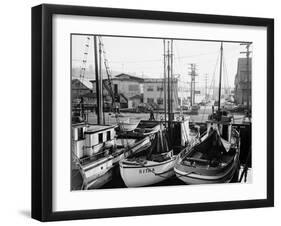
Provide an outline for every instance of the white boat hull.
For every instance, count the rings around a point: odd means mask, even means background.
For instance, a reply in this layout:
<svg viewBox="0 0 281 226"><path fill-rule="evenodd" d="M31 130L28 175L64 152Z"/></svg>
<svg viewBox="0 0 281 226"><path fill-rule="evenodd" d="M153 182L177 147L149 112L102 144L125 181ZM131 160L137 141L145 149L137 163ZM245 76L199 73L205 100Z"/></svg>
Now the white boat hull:
<svg viewBox="0 0 281 226"><path fill-rule="evenodd" d="M101 187L107 183L112 180L113 168L112 168L105 173L99 177L86 184L83 189L87 190L92 189L96 189Z"/></svg>
<svg viewBox="0 0 281 226"><path fill-rule="evenodd" d="M163 162L146 161L145 163L141 164L137 164L137 162L133 162L136 164L128 164L126 160L119 163L120 167L120 173L122 178L124 182L127 187L139 187L146 186L158 183L165 180L169 178L175 174L173 169L176 161L176 157L174 155L172 158Z"/></svg>

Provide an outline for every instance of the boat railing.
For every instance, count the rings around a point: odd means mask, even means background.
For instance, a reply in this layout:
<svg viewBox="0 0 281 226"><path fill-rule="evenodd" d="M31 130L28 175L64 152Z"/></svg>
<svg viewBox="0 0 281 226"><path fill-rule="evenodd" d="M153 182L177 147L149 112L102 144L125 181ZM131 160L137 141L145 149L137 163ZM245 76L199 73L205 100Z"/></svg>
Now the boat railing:
<svg viewBox="0 0 281 226"><path fill-rule="evenodd" d="M186 159L185 157L185 160L193 162L194 162L209 163L210 161L206 159L203 159L191 157L187 157Z"/></svg>
<svg viewBox="0 0 281 226"><path fill-rule="evenodd" d="M92 160L97 160L103 157L109 156L109 155L113 153L114 149L114 147L112 146L110 147L102 147L101 150L100 150L96 153L95 153L90 156L85 156L79 159L80 164L84 164Z"/></svg>

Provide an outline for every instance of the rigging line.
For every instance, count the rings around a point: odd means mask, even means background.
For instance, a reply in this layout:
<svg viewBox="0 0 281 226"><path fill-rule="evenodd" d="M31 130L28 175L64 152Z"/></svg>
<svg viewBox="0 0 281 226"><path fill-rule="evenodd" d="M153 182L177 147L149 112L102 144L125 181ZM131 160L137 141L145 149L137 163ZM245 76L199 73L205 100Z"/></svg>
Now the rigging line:
<svg viewBox="0 0 281 226"><path fill-rule="evenodd" d="M228 78L228 74L226 61L224 57L223 60L223 62L225 70L225 76L227 80L227 84L228 90L230 90L230 86Z"/></svg>
<svg viewBox="0 0 281 226"><path fill-rule="evenodd" d="M215 86L215 76L218 65L220 54L221 53L218 53L215 66L214 69L213 76L211 82L209 86L209 90L207 87L207 96L209 96L210 92L212 86ZM204 110L202 115L201 122L203 121L206 110L206 106L204 106Z"/></svg>
<svg viewBox="0 0 281 226"><path fill-rule="evenodd" d="M133 63L150 62L158 62L163 60L159 58L156 59L146 60L127 61L110 61L111 64L128 63ZM212 55L217 53L217 51L215 52L210 52L198 54L189 55L174 57L174 59L185 59L193 57L208 55ZM234 48L229 49L228 48L227 53L231 52L228 50L232 50L231 53L235 48L235 52L237 48L236 47ZM81 59L72 59L72 61L81 61Z"/></svg>
<svg viewBox="0 0 281 226"><path fill-rule="evenodd" d="M222 60L222 68L221 83L221 95L223 95L225 91L225 80L224 71L223 62L223 58ZM222 97L221 98L222 100Z"/></svg>
<svg viewBox="0 0 281 226"><path fill-rule="evenodd" d="M183 66L184 64L181 62L181 58L179 53L178 46L175 41L174 44L174 50L175 48L174 53L174 61L178 62L177 63L177 64L179 71L183 71L185 70Z"/></svg>
<svg viewBox="0 0 281 226"><path fill-rule="evenodd" d="M87 62L89 46L90 41L90 37L88 35L86 38L86 41L83 54L82 61L80 66L79 79L82 84L83 84L83 82L85 74ZM80 84L78 92L80 97L81 94L81 90L82 88Z"/></svg>
<svg viewBox="0 0 281 226"><path fill-rule="evenodd" d="M205 53L197 54L182 56L175 57L174 59L185 59L199 56L212 55L217 53L217 51L213 52L211 52ZM160 60L158 60L154 59L156 60L152 60L142 61L143 62L147 62L158 61ZM236 52L236 48L237 47L233 48L231 52L235 50ZM137 62L139 61L134 61ZM116 60L115 62L117 62ZM229 51L228 52L229 54Z"/></svg>
<svg viewBox="0 0 281 226"><path fill-rule="evenodd" d="M224 62L224 58L222 58L222 81L223 85L222 83L222 90L224 91L224 95L226 92L226 84L225 71Z"/></svg>
<svg viewBox="0 0 281 226"><path fill-rule="evenodd" d="M222 83L223 83L221 88L224 92L221 93L224 94L225 94L226 90L226 83L225 74L225 70L223 62L223 58L222 60Z"/></svg>
<svg viewBox="0 0 281 226"><path fill-rule="evenodd" d="M211 88L214 84L215 78L214 80L215 74L214 72L213 75L211 82L209 86L209 88L207 88L207 95L208 97L211 89ZM206 110L206 106L204 106L204 110L201 118L201 123L203 121Z"/></svg>
<svg viewBox="0 0 281 226"><path fill-rule="evenodd" d="M109 91L112 98L112 106L115 106L115 95L112 87L112 83L111 81L112 77L112 73L111 68L109 65L109 63L103 41L102 36L98 36L99 40L101 44L101 48L103 56L104 64L106 72L108 79L108 84L107 84L109 87ZM117 112L115 112L115 115L116 123L119 125L120 129L124 131L124 123L126 122L121 122L119 118L119 113ZM127 138L126 140L125 138L128 149L129 149L129 142ZM125 144L124 139L121 139L122 144L125 148Z"/></svg>
<svg viewBox="0 0 281 226"><path fill-rule="evenodd" d="M229 87L228 80L227 72L225 62L223 58L223 66L224 72L225 86L225 93L228 94Z"/></svg>

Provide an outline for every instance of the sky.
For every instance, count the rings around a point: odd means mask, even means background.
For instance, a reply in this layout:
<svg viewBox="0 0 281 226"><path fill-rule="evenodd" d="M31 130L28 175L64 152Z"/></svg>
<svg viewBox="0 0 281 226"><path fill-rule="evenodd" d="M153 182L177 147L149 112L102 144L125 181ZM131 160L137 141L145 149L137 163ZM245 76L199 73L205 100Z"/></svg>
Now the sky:
<svg viewBox="0 0 281 226"><path fill-rule="evenodd" d="M163 39L161 39L115 37L103 36L103 42L110 68L113 72L126 73L145 78L163 78ZM219 55L221 42L182 40L174 40L174 73L176 76L180 75L179 80L184 84L191 80L189 74L189 63L195 63L197 68L196 87L204 87L206 84L206 76L208 87L215 78L216 87L218 85L219 71ZM246 57L239 52L245 51L245 46L241 46L239 43L225 42L223 44L223 75L222 86L234 87L234 81L237 70L237 62L239 57ZM87 37L90 37L86 68L90 66L94 68L94 45L93 36L77 35L72 35L72 67L81 68ZM87 79L95 79L95 74L88 74Z"/></svg>

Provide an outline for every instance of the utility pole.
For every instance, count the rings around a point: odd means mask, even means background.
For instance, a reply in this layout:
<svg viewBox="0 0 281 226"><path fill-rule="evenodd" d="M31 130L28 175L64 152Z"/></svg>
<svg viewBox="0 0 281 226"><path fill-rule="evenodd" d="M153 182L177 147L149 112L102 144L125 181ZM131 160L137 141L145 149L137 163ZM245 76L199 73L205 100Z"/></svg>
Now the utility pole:
<svg viewBox="0 0 281 226"><path fill-rule="evenodd" d="M239 45L244 45L246 47L246 51L239 52L242 54L246 54L247 61L246 62L246 69L247 73L246 84L246 89L247 105L247 109L249 110L250 105L249 101L250 102L251 93L250 86L250 61L249 63L250 59L250 55L251 51L249 51L249 50L251 43L242 43Z"/></svg>
<svg viewBox="0 0 281 226"><path fill-rule="evenodd" d="M196 69L196 64L191 63L190 66L189 70L191 71L188 73L191 77L190 88L190 106L194 106L193 105L195 102L195 77L197 76Z"/></svg>

